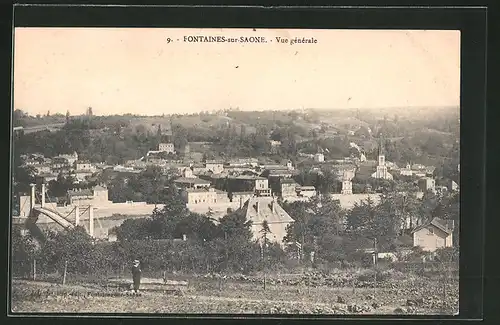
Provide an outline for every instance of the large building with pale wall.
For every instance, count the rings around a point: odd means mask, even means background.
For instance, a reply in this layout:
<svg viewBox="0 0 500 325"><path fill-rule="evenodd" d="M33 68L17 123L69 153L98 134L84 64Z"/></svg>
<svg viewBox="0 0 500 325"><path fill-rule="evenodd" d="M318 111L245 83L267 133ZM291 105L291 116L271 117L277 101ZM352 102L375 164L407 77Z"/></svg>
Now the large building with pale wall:
<svg viewBox="0 0 500 325"><path fill-rule="evenodd" d="M67 195L67 203L70 205L88 205L99 206L112 204L112 201L109 200L108 189L101 186L97 186L92 189L93 190L87 189L73 191L69 191Z"/></svg>
<svg viewBox="0 0 500 325"><path fill-rule="evenodd" d="M198 189L191 188L187 188L183 190L182 189L181 194L185 203L192 206L198 204L203 205L207 205L221 203L228 203L229 199L227 193L213 188L196 188Z"/></svg>
<svg viewBox="0 0 500 325"><path fill-rule="evenodd" d="M160 143L158 147L158 151L166 153L175 153L174 144L172 143Z"/></svg>
<svg viewBox="0 0 500 325"><path fill-rule="evenodd" d="M251 228L254 239L262 241L262 227L263 221L267 221L271 232L268 234L268 241L283 244L283 239L286 235L286 227L294 222L294 221L289 215L278 203L275 198L269 197L252 197L238 210L244 212L247 220L252 221L252 228Z"/></svg>
<svg viewBox="0 0 500 325"><path fill-rule="evenodd" d="M87 171L94 171L95 169L95 168L90 162L86 161L76 161L74 164L75 170L78 171L82 171L80 170Z"/></svg>

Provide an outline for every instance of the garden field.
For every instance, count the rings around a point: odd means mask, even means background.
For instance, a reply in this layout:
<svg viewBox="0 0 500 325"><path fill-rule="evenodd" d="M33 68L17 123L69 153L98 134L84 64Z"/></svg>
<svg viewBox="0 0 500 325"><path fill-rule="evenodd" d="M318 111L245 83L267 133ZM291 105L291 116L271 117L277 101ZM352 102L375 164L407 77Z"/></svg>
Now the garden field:
<svg viewBox="0 0 500 325"><path fill-rule="evenodd" d="M14 280L12 284L11 312L28 313L42 313L47 312L70 313L179 313L206 314L214 313L271 314L334 314L338 315L353 314L458 314L458 281L449 281L446 285L436 280L418 278L409 280L377 283L377 288L374 284L357 287L346 285L336 287L324 282L303 281L305 276L287 277L283 276L267 278L265 290L262 278L244 276L227 278L223 280L208 276L192 277L188 279L188 286L180 290L165 290L145 286L137 296L131 294L125 289L112 288L107 284L99 284L87 282L73 283L64 285L38 281Z"/></svg>

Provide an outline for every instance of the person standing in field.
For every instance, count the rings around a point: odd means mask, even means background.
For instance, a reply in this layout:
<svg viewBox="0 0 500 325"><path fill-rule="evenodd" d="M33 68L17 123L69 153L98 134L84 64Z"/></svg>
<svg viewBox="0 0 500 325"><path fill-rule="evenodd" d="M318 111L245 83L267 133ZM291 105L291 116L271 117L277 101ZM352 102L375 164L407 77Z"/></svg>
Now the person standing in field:
<svg viewBox="0 0 500 325"><path fill-rule="evenodd" d="M140 261L138 260L134 260L132 268L133 286L133 288L134 292L138 292L140 286L141 276Z"/></svg>

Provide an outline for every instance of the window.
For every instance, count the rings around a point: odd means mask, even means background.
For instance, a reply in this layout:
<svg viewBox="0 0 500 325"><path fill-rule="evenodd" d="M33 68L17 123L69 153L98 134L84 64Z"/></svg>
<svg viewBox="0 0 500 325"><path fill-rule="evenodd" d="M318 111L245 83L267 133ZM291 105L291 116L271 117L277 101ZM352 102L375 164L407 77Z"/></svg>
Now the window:
<svg viewBox="0 0 500 325"><path fill-rule="evenodd" d="M434 230L431 226L429 229L428 227L429 233L430 234L434 234Z"/></svg>

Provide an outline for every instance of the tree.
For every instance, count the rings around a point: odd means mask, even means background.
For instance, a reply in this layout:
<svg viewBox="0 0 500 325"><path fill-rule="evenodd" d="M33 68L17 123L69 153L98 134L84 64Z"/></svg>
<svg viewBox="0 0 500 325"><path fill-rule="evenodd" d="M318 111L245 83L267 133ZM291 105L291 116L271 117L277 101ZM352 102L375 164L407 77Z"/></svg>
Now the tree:
<svg viewBox="0 0 500 325"><path fill-rule="evenodd" d="M261 228L260 232L263 236L261 237L263 241L261 247L262 252L262 256L264 272L264 291L266 287L266 280L267 264L268 256L267 252L268 246L268 236L271 232L267 220L264 220L261 225L262 229Z"/></svg>
<svg viewBox="0 0 500 325"><path fill-rule="evenodd" d="M150 237L149 232L151 228L150 226L151 220L149 219L127 219L119 226L112 229L116 233L118 241L144 240Z"/></svg>
<svg viewBox="0 0 500 325"><path fill-rule="evenodd" d="M30 236L23 236L19 228L13 228L11 238L12 259L12 263L13 273L16 275L23 275L25 276L29 274L31 270L31 264L35 256L37 248L34 239Z"/></svg>
<svg viewBox="0 0 500 325"><path fill-rule="evenodd" d="M179 222L188 217L190 213L177 189L172 186L166 190L166 200L162 209L155 209L153 212L150 233L152 237L156 239L167 238L174 238L174 236L179 235L176 231L178 231L177 226Z"/></svg>
<svg viewBox="0 0 500 325"><path fill-rule="evenodd" d="M419 213L420 201L416 196L416 192L398 191L396 192L386 193L381 196L381 202L379 203L380 213L384 215L386 219L390 221L401 235L405 230L409 229L421 222Z"/></svg>

